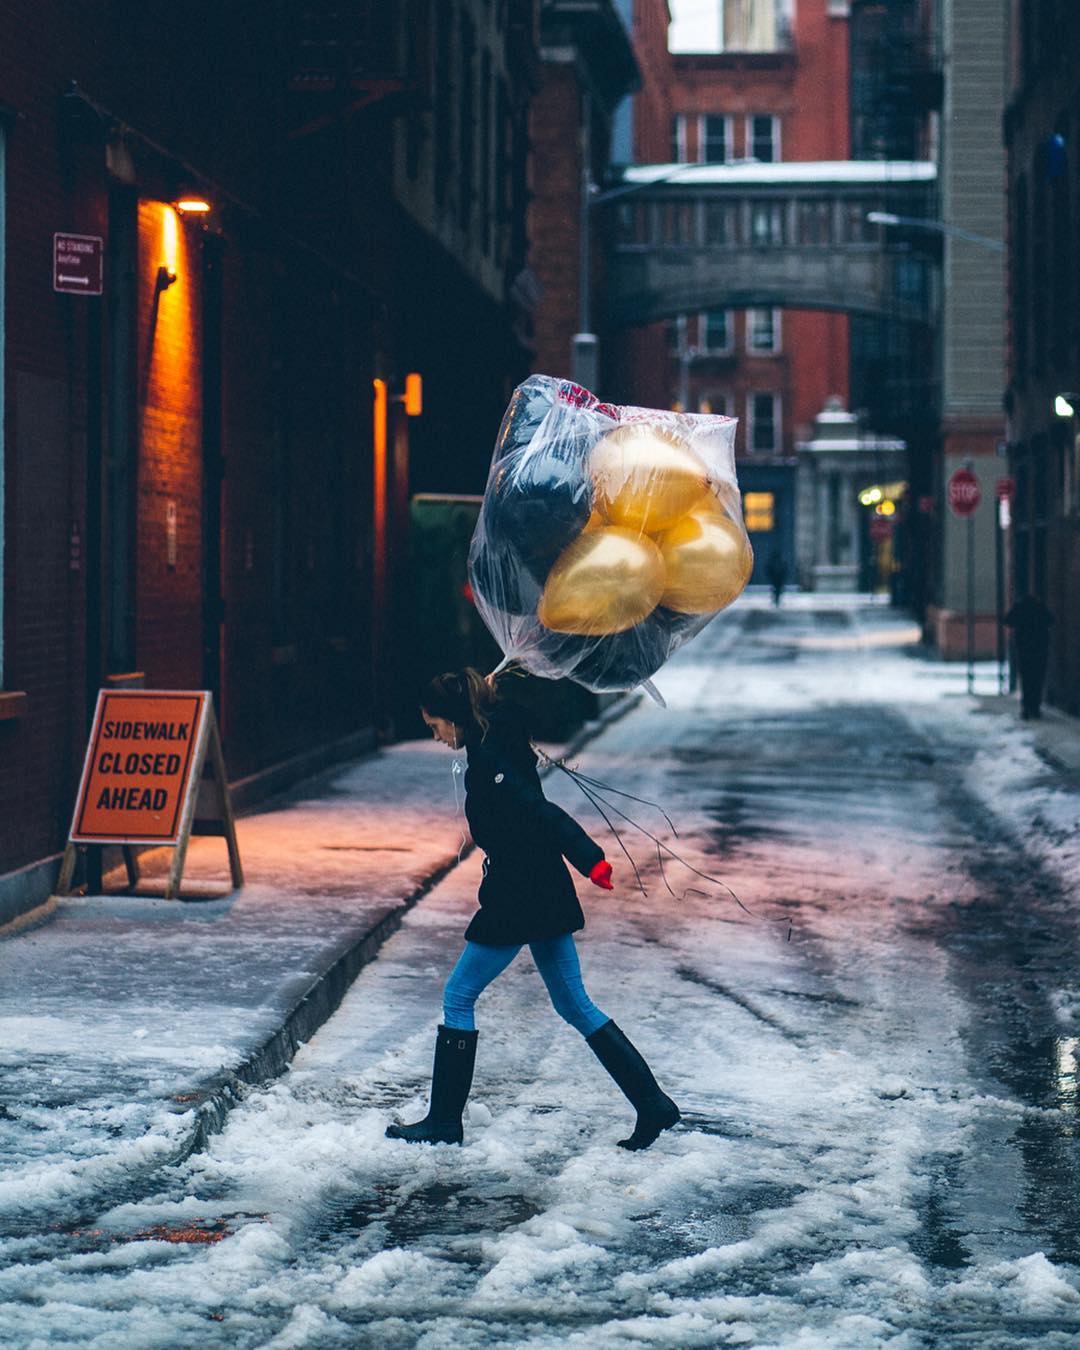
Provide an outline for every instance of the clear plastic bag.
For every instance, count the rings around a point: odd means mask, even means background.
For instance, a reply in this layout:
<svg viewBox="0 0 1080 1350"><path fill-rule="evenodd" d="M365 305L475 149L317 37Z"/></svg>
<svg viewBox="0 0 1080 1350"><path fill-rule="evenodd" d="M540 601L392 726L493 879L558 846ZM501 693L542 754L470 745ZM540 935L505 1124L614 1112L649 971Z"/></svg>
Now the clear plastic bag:
<svg viewBox="0 0 1080 1350"><path fill-rule="evenodd" d="M506 657L540 677L568 677L595 692L625 690L647 682L672 653L736 598L749 580L754 558L743 523L734 462L735 419L604 404L572 382L536 375L517 386L503 419L469 556L470 582L478 609Z"/></svg>

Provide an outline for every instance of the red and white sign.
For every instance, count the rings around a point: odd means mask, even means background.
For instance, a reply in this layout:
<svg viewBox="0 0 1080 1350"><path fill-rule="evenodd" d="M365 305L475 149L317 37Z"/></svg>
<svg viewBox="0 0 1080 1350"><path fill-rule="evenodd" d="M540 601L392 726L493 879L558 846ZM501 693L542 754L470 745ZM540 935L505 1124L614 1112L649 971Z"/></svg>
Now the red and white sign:
<svg viewBox="0 0 1080 1350"><path fill-rule="evenodd" d="M65 293L100 296L103 291L103 239L99 236L90 236L66 233L54 233L53 286L55 291Z"/></svg>
<svg viewBox="0 0 1080 1350"><path fill-rule="evenodd" d="M999 502L1007 502L1011 503L1015 498L1016 486L1014 478L1010 476L1004 476L997 479L995 486L995 496Z"/></svg>
<svg viewBox="0 0 1080 1350"><path fill-rule="evenodd" d="M965 517L972 515L979 506L981 499L981 490L978 478L970 469L960 468L953 473L948 482L946 495L949 507L956 516Z"/></svg>

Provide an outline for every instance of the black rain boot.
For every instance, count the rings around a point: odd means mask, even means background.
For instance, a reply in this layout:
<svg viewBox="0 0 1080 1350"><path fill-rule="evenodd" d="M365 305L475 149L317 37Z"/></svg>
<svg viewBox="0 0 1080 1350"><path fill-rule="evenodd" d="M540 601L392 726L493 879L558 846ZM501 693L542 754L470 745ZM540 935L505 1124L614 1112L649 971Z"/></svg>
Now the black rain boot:
<svg viewBox="0 0 1080 1350"><path fill-rule="evenodd" d="M661 1132L675 1125L681 1119L678 1107L659 1087L646 1061L614 1021L610 1021L586 1038L586 1042L639 1114L632 1134L626 1139L618 1141L620 1147L634 1151L648 1148Z"/></svg>
<svg viewBox="0 0 1080 1350"><path fill-rule="evenodd" d="M411 1125L389 1125L385 1132L386 1137L412 1142L461 1144L463 1139L462 1114L472 1083L478 1032L447 1027L440 1023L436 1037L429 1111L425 1118Z"/></svg>

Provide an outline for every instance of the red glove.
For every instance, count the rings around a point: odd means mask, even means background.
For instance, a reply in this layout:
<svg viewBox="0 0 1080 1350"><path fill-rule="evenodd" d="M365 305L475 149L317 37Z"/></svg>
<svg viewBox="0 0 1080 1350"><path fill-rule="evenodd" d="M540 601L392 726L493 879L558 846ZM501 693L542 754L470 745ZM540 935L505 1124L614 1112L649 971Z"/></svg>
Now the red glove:
<svg viewBox="0 0 1080 1350"><path fill-rule="evenodd" d="M606 890L613 890L612 877L612 867L609 861L603 859L592 868L589 874L590 881L595 885Z"/></svg>

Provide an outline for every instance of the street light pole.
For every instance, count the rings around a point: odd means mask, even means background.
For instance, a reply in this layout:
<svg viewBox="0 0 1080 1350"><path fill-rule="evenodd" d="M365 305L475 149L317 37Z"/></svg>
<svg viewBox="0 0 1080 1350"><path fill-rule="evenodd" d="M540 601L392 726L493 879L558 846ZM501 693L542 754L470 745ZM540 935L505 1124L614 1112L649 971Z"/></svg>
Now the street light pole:
<svg viewBox="0 0 1080 1350"><path fill-rule="evenodd" d="M579 220L579 266L578 331L573 335L571 345L571 377L574 382L590 390L595 390L598 377L598 338L591 330L591 243L590 213L596 190L592 177L591 101L587 95L582 96L581 155L581 178Z"/></svg>
<svg viewBox="0 0 1080 1350"><path fill-rule="evenodd" d="M571 342L571 377L574 382L595 391L599 373L598 336L591 330L592 316L591 289L591 212L597 207L672 180L695 166L680 163L654 178L601 192L591 178L591 134L590 109L587 101L583 112L579 258L579 331L573 335Z"/></svg>
<svg viewBox="0 0 1080 1350"><path fill-rule="evenodd" d="M955 237L1002 254L1007 250L1004 242L944 222L926 218L907 217L888 212L872 211L865 214L869 223L885 226L898 226L922 229Z"/></svg>

